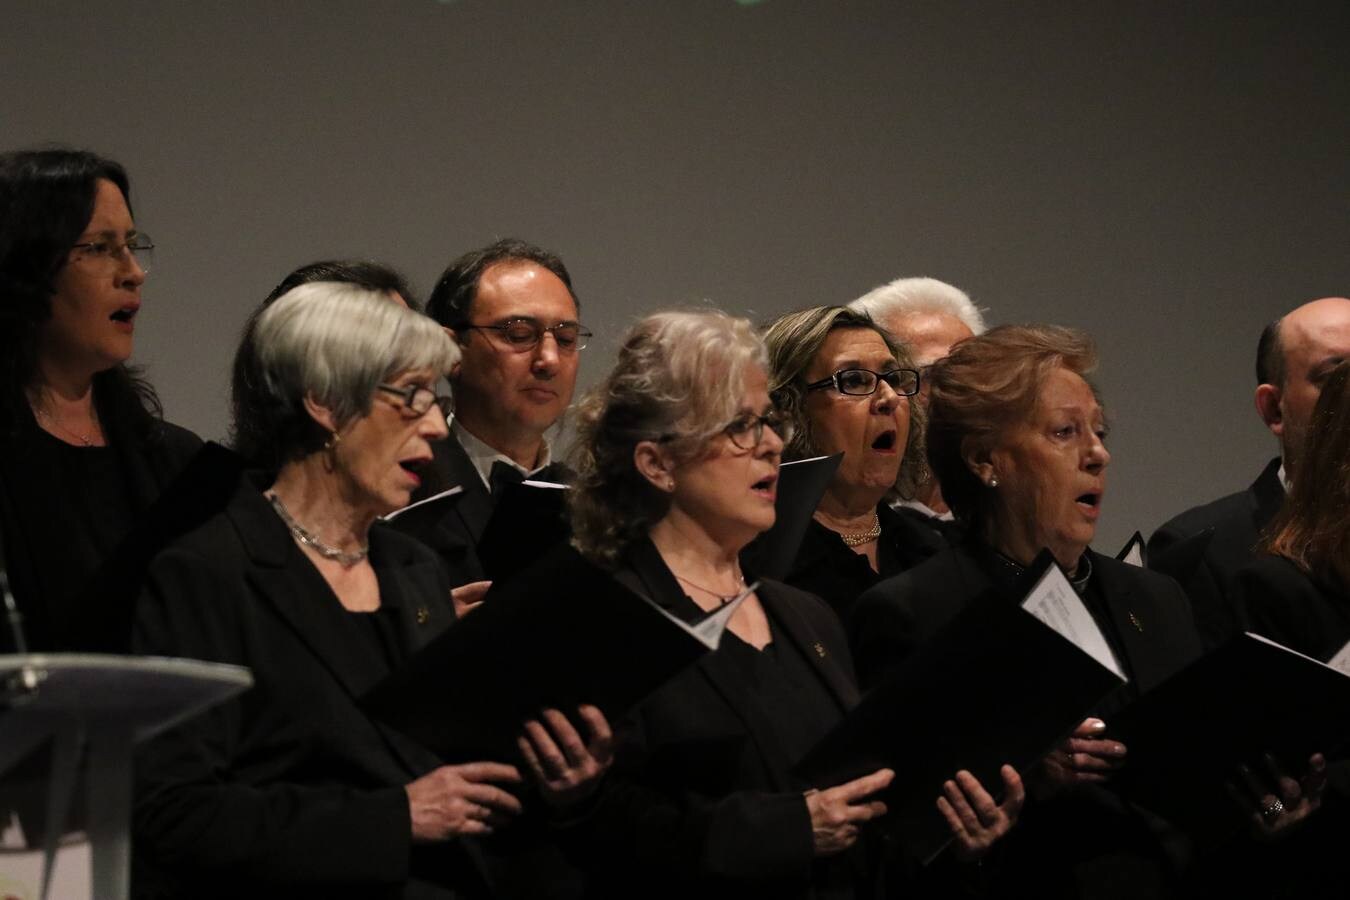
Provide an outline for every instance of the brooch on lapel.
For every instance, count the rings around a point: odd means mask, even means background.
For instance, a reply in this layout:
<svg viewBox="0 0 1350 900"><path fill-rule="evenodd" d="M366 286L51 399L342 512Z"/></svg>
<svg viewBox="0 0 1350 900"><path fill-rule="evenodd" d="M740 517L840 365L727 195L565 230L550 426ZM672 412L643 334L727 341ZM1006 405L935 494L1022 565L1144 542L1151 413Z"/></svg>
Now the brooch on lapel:
<svg viewBox="0 0 1350 900"><path fill-rule="evenodd" d="M423 605L417 608L415 614L415 618L418 625L425 625L431 618L429 609Z"/></svg>
<svg viewBox="0 0 1350 900"><path fill-rule="evenodd" d="M1133 611L1130 611L1128 615L1130 621L1139 632L1143 633L1144 629L1140 621Z"/></svg>
<svg viewBox="0 0 1350 900"><path fill-rule="evenodd" d="M813 644L813 648L817 654L821 659L825 659L827 655L825 648L821 642L818 641Z"/></svg>

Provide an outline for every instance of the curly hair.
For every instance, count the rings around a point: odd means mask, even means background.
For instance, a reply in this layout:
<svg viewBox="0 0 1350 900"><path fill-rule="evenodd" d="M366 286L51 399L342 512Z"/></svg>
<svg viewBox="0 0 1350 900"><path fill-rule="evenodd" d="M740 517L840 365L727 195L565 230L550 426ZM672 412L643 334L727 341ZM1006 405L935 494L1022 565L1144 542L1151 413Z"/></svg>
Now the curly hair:
<svg viewBox="0 0 1350 900"><path fill-rule="evenodd" d="M928 464L941 485L943 496L959 520L977 525L986 521L991 501L988 490L966 463L968 454L991 451L1011 428L1033 416L1041 385L1053 370L1063 367L1085 378L1097 365L1096 349L1090 337L1079 330L1047 325L1005 325L957 344L949 355L930 367L927 443Z"/></svg>
<svg viewBox="0 0 1350 900"><path fill-rule="evenodd" d="M591 560L613 567L624 552L669 510L669 496L653 487L634 465L634 450L641 441L659 441L679 461L695 459L737 413L741 402L740 376L750 368L765 366L765 349L749 321L717 311L674 311L651 314L637 323L624 338L614 369L578 404L576 440L571 455L577 477L569 496L574 546Z"/></svg>
<svg viewBox="0 0 1350 900"><path fill-rule="evenodd" d="M881 337L899 367L917 368L906 346L898 342L865 312L841 306L822 306L788 313L774 320L764 331L764 339L768 349L770 394L779 410L791 417L795 427L794 436L784 449L784 462L819 455L805 407L806 374L831 332L838 329L859 328L872 330ZM920 404L908 403L909 431L900 466L892 492L902 498L913 498L926 474L923 451L926 416Z"/></svg>

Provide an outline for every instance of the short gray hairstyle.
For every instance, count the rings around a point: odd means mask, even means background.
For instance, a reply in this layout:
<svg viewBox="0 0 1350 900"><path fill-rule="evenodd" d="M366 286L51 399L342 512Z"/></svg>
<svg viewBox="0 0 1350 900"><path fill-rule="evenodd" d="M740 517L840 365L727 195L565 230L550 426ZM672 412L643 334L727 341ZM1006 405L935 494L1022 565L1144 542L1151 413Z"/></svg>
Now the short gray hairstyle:
<svg viewBox="0 0 1350 900"><path fill-rule="evenodd" d="M960 320L977 336L987 331L982 311L964 291L948 283L929 277L900 278L874 289L847 305L854 310L867 313L879 322L897 314L939 313L950 315Z"/></svg>
<svg viewBox="0 0 1350 900"><path fill-rule="evenodd" d="M626 549L669 510L669 496L653 487L635 468L634 451L639 442L660 440L678 460L695 459L738 413L742 399L740 378L749 370L766 368L766 349L749 321L712 310L658 312L641 319L625 337L613 370L579 403L576 441L572 456L577 475L569 499L575 546L586 556L604 565L615 565Z"/></svg>
<svg viewBox="0 0 1350 900"><path fill-rule="evenodd" d="M391 301L386 293L347 283L317 282L300 285L282 295L260 315L250 336L256 374L241 381L250 397L233 397L236 413L235 434L253 434L252 446L236 448L250 461L274 472L284 463L305 456L322 446L328 436L307 413L303 402L308 396L332 411L340 427L369 413L376 386L407 371L428 370L442 376L461 358L457 346L442 327L429 318Z"/></svg>

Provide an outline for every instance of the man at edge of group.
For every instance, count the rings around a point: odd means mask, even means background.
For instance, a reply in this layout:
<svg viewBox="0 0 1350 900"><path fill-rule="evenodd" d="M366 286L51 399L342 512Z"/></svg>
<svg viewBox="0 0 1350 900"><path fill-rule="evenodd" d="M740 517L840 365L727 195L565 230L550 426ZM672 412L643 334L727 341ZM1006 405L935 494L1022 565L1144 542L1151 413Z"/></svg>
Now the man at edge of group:
<svg viewBox="0 0 1350 900"><path fill-rule="evenodd" d="M1183 512L1160 527L1148 541L1148 566L1178 579L1191 597L1202 638L1212 647L1241 629L1230 597L1229 585L1236 571L1254 558L1253 549L1263 528L1271 521L1284 499L1288 485L1297 477L1298 463L1311 415L1326 377L1336 364L1350 357L1350 298L1328 297L1306 303L1268 325L1262 332L1257 351L1255 406L1260 417L1280 443L1281 456L1271 460L1249 488Z"/></svg>

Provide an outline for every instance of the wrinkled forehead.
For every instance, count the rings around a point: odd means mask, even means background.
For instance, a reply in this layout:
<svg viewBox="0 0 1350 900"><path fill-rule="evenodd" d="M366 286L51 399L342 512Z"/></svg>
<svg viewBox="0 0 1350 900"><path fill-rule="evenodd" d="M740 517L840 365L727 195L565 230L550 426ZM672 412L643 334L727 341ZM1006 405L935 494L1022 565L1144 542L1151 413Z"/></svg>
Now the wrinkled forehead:
<svg viewBox="0 0 1350 900"><path fill-rule="evenodd" d="M1072 414L1076 416L1082 416L1095 421L1104 420L1105 415L1097 388L1079 374L1062 366L1051 370L1041 382L1037 390L1035 407L1038 417Z"/></svg>

